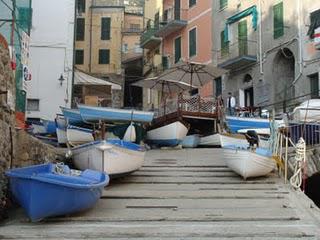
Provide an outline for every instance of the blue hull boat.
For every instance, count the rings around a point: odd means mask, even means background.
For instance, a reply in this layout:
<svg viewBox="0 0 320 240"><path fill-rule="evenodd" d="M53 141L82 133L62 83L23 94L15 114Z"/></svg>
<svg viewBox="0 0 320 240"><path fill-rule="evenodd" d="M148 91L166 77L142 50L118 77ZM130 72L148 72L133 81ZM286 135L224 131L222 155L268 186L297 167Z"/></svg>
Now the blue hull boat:
<svg viewBox="0 0 320 240"><path fill-rule="evenodd" d="M268 128L270 128L270 123L269 119L259 118L253 118L237 117L233 117L227 116L226 119L228 125L232 133L236 133L239 131L237 130L248 129Z"/></svg>
<svg viewBox="0 0 320 240"><path fill-rule="evenodd" d="M45 127L46 133L47 134L55 134L56 132L56 125L55 121L53 121L42 119L44 127Z"/></svg>
<svg viewBox="0 0 320 240"><path fill-rule="evenodd" d="M81 116L84 121L91 122L99 122L100 120L110 122L137 122L148 123L152 121L154 116L154 112L149 112L133 110L109 108L105 107L96 107L81 105L79 105L80 113Z"/></svg>
<svg viewBox="0 0 320 240"><path fill-rule="evenodd" d="M68 124L74 125L83 124L83 120L80 114L80 113L79 109L72 109L61 107L60 107L62 112L64 116L67 121L67 125Z"/></svg>
<svg viewBox="0 0 320 240"><path fill-rule="evenodd" d="M70 170L68 166L57 164L44 164L21 168L13 169L6 172L6 174L10 179L10 189L14 197L24 209L29 217L33 222L38 221L44 218L52 216L58 216L72 213L84 210L92 207L98 200L101 196L103 188L109 183L109 176L103 173L91 170L79 171Z"/></svg>

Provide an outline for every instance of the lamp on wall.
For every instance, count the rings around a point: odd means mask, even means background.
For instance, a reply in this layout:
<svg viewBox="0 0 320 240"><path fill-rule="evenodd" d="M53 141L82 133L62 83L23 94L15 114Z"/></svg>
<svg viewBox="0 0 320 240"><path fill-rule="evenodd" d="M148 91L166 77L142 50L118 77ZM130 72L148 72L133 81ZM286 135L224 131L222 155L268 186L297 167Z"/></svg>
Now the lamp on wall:
<svg viewBox="0 0 320 240"><path fill-rule="evenodd" d="M59 79L57 80L60 81L60 86L62 86L63 82L64 80L65 82L65 80L62 74L61 74Z"/></svg>

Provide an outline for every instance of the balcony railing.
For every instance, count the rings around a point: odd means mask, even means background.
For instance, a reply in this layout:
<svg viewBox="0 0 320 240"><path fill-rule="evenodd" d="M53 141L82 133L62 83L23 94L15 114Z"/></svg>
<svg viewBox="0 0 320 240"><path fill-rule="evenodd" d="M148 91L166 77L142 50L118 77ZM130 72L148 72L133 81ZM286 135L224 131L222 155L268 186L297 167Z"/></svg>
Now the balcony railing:
<svg viewBox="0 0 320 240"><path fill-rule="evenodd" d="M257 53L258 55L257 43L256 41L244 40L240 41L239 41L232 44L227 44L221 49L217 52L217 56L218 66L223 68L230 69L235 69L241 67L243 67L251 64L257 62Z"/></svg>
<svg viewBox="0 0 320 240"><path fill-rule="evenodd" d="M179 8L175 8L173 7L164 10L161 21L160 22L160 27L158 31L157 31L155 35L161 37L165 37L184 28L187 25L188 21L188 10Z"/></svg>
<svg viewBox="0 0 320 240"><path fill-rule="evenodd" d="M153 49L158 46L161 42L161 38L155 36L155 33L159 30L156 28L149 28L142 34L140 43L142 48L151 49Z"/></svg>

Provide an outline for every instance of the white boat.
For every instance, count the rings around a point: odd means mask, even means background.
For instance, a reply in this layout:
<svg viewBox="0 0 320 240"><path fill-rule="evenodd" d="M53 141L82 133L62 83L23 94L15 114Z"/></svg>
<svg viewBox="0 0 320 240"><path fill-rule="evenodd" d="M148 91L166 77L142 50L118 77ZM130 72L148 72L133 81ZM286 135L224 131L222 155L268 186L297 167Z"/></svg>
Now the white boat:
<svg viewBox="0 0 320 240"><path fill-rule="evenodd" d="M83 128L70 125L68 125L67 130L67 139L68 143L72 146L75 146L87 143L89 143L94 141L93 132L91 129Z"/></svg>
<svg viewBox="0 0 320 240"><path fill-rule="evenodd" d="M302 104L295 108L291 115L293 120L297 122L315 122L319 121L320 111L320 99L311 99L309 100L302 103Z"/></svg>
<svg viewBox="0 0 320 240"><path fill-rule="evenodd" d="M220 134L212 134L214 135L204 136L206 137L201 137L200 140L199 146L221 146L220 139Z"/></svg>
<svg viewBox="0 0 320 240"><path fill-rule="evenodd" d="M55 120L56 122L56 132L58 143L61 145L65 145L67 142L67 135L66 128L67 128L66 124L66 120L63 115L57 115Z"/></svg>
<svg viewBox="0 0 320 240"><path fill-rule="evenodd" d="M147 141L151 144L157 145L160 146L175 146L179 145L186 136L188 131L188 129L184 124L179 121L177 121L170 124L151 130L147 132Z"/></svg>
<svg viewBox="0 0 320 240"><path fill-rule="evenodd" d="M227 146L233 145L245 148L249 148L249 143L246 138L245 135L241 134L226 134L226 133L219 134L220 136L220 143L222 148L224 148ZM269 148L269 143L268 139L260 137L259 138L259 147L264 148Z"/></svg>
<svg viewBox="0 0 320 240"><path fill-rule="evenodd" d="M105 172L112 177L116 177L125 175L135 171L140 168L143 164L145 156L145 149L138 145L133 143L127 142L120 140L109 140L107 141L97 141L90 143L78 146L72 149L73 160L75 167L81 170L89 169L101 171Z"/></svg>
<svg viewBox="0 0 320 240"><path fill-rule="evenodd" d="M32 125L32 133L36 135L37 134L44 134L46 133L46 129L42 121L38 121L40 122L34 122L30 125Z"/></svg>
<svg viewBox="0 0 320 240"><path fill-rule="evenodd" d="M259 128L255 129L253 128L251 129L242 129L237 131L238 133L243 134L247 133L249 131L254 131L259 135L270 135L270 128Z"/></svg>
<svg viewBox="0 0 320 240"><path fill-rule="evenodd" d="M193 134L195 135L190 135L185 137L182 142L182 147L187 148L195 148L199 145L200 141L200 138L198 134Z"/></svg>
<svg viewBox="0 0 320 240"><path fill-rule="evenodd" d="M255 150L251 150L241 149L234 146L230 146L226 149L222 153L228 167L241 176L245 179L252 177L256 177L265 176L275 169L276 167L275 161L273 159L270 151L262 148L258 148Z"/></svg>

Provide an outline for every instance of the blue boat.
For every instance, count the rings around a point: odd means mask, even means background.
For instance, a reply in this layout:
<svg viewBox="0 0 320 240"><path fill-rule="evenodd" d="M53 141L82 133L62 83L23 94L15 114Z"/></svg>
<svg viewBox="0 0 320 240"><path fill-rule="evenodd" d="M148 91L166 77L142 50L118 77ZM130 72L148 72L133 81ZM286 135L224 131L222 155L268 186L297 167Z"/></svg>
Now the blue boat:
<svg viewBox="0 0 320 240"><path fill-rule="evenodd" d="M270 123L269 119L259 118L255 118L237 117L227 116L226 119L228 126L232 133L236 133L239 131L237 130L248 129L269 128L270 128Z"/></svg>
<svg viewBox="0 0 320 240"><path fill-rule="evenodd" d="M72 109L61 107L60 107L62 112L64 116L67 121L67 124L76 125L83 124L83 120L80 114L80 113L79 109Z"/></svg>
<svg viewBox="0 0 320 240"><path fill-rule="evenodd" d="M48 120L42 119L43 124L45 128L46 134L55 134L56 132L56 125L55 121Z"/></svg>
<svg viewBox="0 0 320 240"><path fill-rule="evenodd" d="M136 122L149 123L153 120L154 114L153 112L149 112L134 110L121 109L102 107L96 107L81 105L79 105L80 113L80 114L82 118L85 122L97 122L101 121L112 122Z"/></svg>
<svg viewBox="0 0 320 240"><path fill-rule="evenodd" d="M68 166L57 164L43 164L28 167L13 169L6 172L6 174L10 179L10 189L14 197L24 209L29 217L33 222L38 221L44 218L52 216L59 216L84 210L92 207L98 200L101 196L103 188L109 183L109 176L103 173L91 170L80 171L70 170Z"/></svg>

